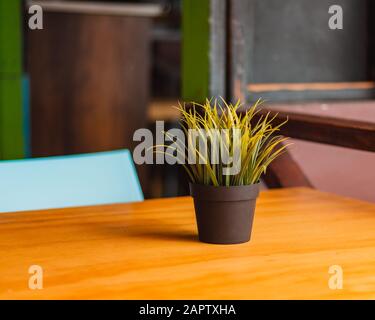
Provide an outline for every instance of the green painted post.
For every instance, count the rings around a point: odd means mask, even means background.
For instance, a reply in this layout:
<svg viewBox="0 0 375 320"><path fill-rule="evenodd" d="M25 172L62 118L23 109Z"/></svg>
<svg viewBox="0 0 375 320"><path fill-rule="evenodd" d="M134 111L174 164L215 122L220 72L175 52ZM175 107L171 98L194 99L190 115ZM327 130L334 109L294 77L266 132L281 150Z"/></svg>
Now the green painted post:
<svg viewBox="0 0 375 320"><path fill-rule="evenodd" d="M210 28L209 24L210 4L210 0L183 0L183 4L182 11L183 15L182 22L183 40L182 55L182 96L185 101L204 101L206 97L209 97L209 46Z"/></svg>
<svg viewBox="0 0 375 320"><path fill-rule="evenodd" d="M22 66L21 9L21 0L0 0L0 159L12 159L24 157L25 151L23 126L22 105Z"/></svg>

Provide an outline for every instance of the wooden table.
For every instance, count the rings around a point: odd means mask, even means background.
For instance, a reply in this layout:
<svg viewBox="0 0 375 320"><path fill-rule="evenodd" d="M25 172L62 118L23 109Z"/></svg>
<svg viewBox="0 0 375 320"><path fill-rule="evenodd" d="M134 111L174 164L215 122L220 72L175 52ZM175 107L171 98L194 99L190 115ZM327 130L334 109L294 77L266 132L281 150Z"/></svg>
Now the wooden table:
<svg viewBox="0 0 375 320"><path fill-rule="evenodd" d="M188 197L146 201L140 203L4 214L0 214L0 298L43 299L77 298L92 299L102 298L129 299L274 299L306 298L339 299L375 298L375 205L303 188L273 190L262 192L257 207L252 239L249 243L238 245L213 245L197 242L192 200ZM30 265L40 265L44 272L43 290L29 290L28 285ZM343 268L344 284L342 290L333 290L328 287L329 274L328 270L331 265L339 265Z"/></svg>

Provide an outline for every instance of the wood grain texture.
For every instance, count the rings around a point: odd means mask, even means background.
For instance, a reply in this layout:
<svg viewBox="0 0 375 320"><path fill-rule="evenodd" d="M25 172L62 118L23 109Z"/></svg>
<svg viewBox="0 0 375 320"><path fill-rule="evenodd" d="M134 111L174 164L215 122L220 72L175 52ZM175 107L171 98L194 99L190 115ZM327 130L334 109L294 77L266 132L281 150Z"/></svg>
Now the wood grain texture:
<svg viewBox="0 0 375 320"><path fill-rule="evenodd" d="M363 89L375 89L375 83L371 81L363 82L332 82L310 83L306 82L304 83L260 83L248 84L247 89L251 92L279 91L285 90L286 91L294 91L317 90L340 90Z"/></svg>
<svg viewBox="0 0 375 320"><path fill-rule="evenodd" d="M103 151L122 148L134 148L132 137L135 130L146 127L147 108L149 93L150 30L151 26L151 18L61 13L45 12L44 17L44 30L28 31L28 62L31 81L32 141L33 156L44 156Z"/></svg>
<svg viewBox="0 0 375 320"><path fill-rule="evenodd" d="M128 299L289 299L293 298L304 299L375 299L375 205L303 188L266 191L262 193L257 205L253 233L251 242L240 245L209 245L197 241L192 200L187 197L115 205L5 214L0 215L0 299L56 299L97 299L101 298ZM44 268L44 290L28 290L28 267L34 263ZM340 265L344 272L344 289L331 291L328 286L328 268L332 265Z"/></svg>

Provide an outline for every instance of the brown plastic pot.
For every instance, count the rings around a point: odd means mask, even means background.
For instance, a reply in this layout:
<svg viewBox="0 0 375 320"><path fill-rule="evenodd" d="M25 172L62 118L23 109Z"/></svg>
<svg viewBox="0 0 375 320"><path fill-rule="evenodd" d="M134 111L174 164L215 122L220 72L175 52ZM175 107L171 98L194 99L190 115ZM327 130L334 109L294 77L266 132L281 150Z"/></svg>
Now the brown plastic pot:
<svg viewBox="0 0 375 320"><path fill-rule="evenodd" d="M242 186L231 186L227 187L223 186L218 187L195 184L190 183L190 193L193 197L199 237L199 241L216 244L234 244L248 242L250 239L256 202L259 192L259 183L257 184Z"/></svg>

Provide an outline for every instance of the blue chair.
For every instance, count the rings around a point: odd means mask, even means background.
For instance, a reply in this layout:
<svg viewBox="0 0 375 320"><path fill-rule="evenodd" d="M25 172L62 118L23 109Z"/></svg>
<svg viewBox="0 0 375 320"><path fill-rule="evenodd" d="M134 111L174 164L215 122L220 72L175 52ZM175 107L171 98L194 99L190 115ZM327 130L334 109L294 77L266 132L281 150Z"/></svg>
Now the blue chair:
<svg viewBox="0 0 375 320"><path fill-rule="evenodd" d="M80 155L60 156L22 160L0 161L0 212L5 212L66 207L142 201L143 195L129 149Z"/></svg>

